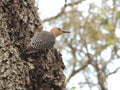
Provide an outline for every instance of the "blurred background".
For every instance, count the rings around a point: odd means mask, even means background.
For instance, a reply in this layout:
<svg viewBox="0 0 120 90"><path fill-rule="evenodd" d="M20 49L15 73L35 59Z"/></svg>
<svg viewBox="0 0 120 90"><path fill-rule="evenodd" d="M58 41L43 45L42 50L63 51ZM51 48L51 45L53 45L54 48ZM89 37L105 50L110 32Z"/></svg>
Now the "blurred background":
<svg viewBox="0 0 120 90"><path fill-rule="evenodd" d="M66 80L67 90L120 90L120 0L36 0L36 5L38 8L38 12L41 19L43 23L44 29L49 31L52 27L58 27L62 28L71 32L70 34L66 34L57 39L56 45L55 46L62 54L63 60L66 67L65 71L64 69L64 73L66 76Z"/></svg>

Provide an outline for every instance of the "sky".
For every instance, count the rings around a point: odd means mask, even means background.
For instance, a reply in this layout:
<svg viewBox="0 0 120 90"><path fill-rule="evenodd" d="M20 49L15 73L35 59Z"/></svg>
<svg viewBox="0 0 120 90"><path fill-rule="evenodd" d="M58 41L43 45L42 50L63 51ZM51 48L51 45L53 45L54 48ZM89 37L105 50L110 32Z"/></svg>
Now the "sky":
<svg viewBox="0 0 120 90"><path fill-rule="evenodd" d="M52 16L55 16L59 11L60 13L60 10L64 4L64 0L36 0L36 4L39 8L39 14L41 19L43 20L44 18L48 18ZM112 75L108 77L107 82L108 80L107 86L109 87L108 90L120 90L120 71L119 69L118 73ZM84 15L85 15L89 14L86 12L88 8L88 4L92 2L96 3L97 6L101 7L101 0L85 0L88 1L83 3L83 5L82 3L79 9L83 11L84 11ZM76 88L76 90L79 90L78 82L79 84L78 78L83 77L79 74L77 74L77 75L73 77L68 85L69 86L75 86ZM116 63L113 63L109 65L109 67L111 71L111 72L115 70L114 69L120 65L120 64L116 59ZM48 30L52 28L48 23L45 23L43 26ZM115 32L118 37L120 37L120 30L118 30ZM83 90L89 90L88 87L89 86L87 86L82 89ZM111 4L111 0L107 0L109 1L109 4ZM95 88L93 89L91 90L98 90ZM64 55L63 53L63 57L65 57L66 57L66 55L64 56ZM104 57L106 57L105 55ZM114 64L114 68L113 66Z"/></svg>

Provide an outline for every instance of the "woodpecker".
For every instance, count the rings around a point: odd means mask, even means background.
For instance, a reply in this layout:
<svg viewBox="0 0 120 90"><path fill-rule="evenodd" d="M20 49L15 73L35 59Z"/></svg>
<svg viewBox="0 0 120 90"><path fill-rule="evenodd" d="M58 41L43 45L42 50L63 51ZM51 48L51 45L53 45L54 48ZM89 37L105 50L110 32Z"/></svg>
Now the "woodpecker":
<svg viewBox="0 0 120 90"><path fill-rule="evenodd" d="M30 46L31 47L37 50L40 50L49 49L55 44L56 38L60 35L64 33L70 33L70 32L57 27L56 27L52 29L51 28L50 32L42 30L41 30L38 28L37 27L34 31L34 35L31 39Z"/></svg>

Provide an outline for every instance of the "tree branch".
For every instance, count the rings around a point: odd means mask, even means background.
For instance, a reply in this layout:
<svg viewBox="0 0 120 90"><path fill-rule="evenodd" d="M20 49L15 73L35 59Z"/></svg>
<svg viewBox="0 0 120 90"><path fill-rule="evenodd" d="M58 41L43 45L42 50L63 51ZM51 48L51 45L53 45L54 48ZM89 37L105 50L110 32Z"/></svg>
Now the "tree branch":
<svg viewBox="0 0 120 90"><path fill-rule="evenodd" d="M70 4L64 4L63 8L61 10L61 12L60 12L55 16L45 19L41 22L44 22L49 21L57 18L66 12L65 11L65 10L67 6L71 6L76 5L82 2L82 1L86 1L84 0L79 0L79 1L68 3Z"/></svg>
<svg viewBox="0 0 120 90"><path fill-rule="evenodd" d="M107 77L111 75L116 73L116 71L117 73L120 68L119 66L118 68L114 69L116 70L112 72L107 75Z"/></svg>

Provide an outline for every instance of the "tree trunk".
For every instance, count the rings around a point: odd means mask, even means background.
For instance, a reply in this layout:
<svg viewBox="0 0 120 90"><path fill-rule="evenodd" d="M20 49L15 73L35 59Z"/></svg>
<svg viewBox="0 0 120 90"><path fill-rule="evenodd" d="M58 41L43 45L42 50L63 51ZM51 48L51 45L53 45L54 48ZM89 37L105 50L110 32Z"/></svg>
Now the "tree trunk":
<svg viewBox="0 0 120 90"><path fill-rule="evenodd" d="M0 90L65 90L65 85L64 80L65 82L65 77L63 73L64 65L62 61L61 55L57 50L53 48L48 51L49 52L41 53L37 52L37 53L30 55L25 58L20 57L20 55L26 48L30 41L30 39L33 35L33 30L36 26L42 29L42 26L37 13L37 9L34 5L34 0L1 0L0 3Z"/></svg>

